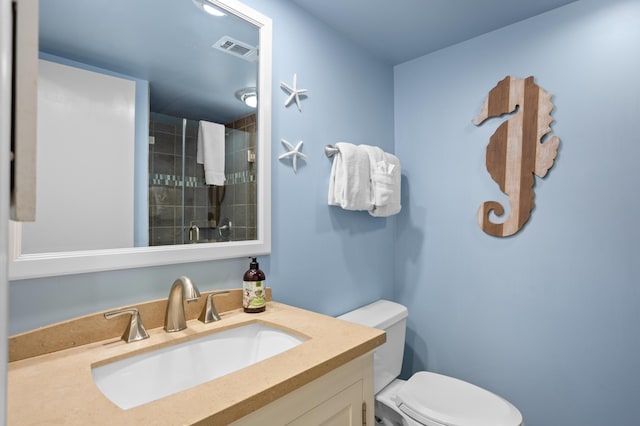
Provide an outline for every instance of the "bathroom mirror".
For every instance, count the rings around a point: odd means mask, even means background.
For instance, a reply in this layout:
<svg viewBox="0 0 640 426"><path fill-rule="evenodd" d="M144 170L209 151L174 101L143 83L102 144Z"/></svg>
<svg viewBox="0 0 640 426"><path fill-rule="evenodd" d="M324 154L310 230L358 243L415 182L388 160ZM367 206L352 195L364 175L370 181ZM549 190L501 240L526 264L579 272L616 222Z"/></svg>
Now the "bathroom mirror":
<svg viewBox="0 0 640 426"><path fill-rule="evenodd" d="M73 178L48 179L50 186L43 191L38 183L36 224L46 224L44 229L28 230L35 224L10 222L10 249L9 276L11 280L268 254L271 243L270 167L271 109L271 19L236 0L174 0L165 3L152 0L48 0L40 2L40 71L62 69L74 84L87 76L88 87L100 89L120 102L122 97L109 84L119 85L130 100L119 113L128 127L124 128L109 123L106 110L93 112L86 121L61 113L67 108L56 108L51 122L62 129L63 149L39 146L56 132L42 131L40 112L38 119L38 166L58 171L84 168L88 171ZM185 164L189 156L195 160L201 121L224 125L225 184L211 185L205 178L203 163ZM64 217L44 217L41 196L49 196L52 203L65 204ZM86 148L101 138L107 129L115 131L106 147ZM183 163L167 173L165 153ZM55 104L65 99L56 80L51 98ZM70 134L85 128L76 148L70 148ZM48 159L65 151L65 158L73 157L68 166ZM113 105L100 98L99 102L82 92L89 104ZM77 236L89 244L65 247ZM241 101L257 96L257 106L251 107ZM163 185L182 187L178 192L164 192ZM87 201L81 189L87 185L86 193L96 196L95 201ZM193 205L193 198L206 199L205 205ZM120 240L109 241L117 233L129 234ZM97 212L83 210L84 205L94 204ZM42 85L39 77L39 109ZM162 201L172 198L169 208ZM186 210L199 212L190 217Z"/></svg>

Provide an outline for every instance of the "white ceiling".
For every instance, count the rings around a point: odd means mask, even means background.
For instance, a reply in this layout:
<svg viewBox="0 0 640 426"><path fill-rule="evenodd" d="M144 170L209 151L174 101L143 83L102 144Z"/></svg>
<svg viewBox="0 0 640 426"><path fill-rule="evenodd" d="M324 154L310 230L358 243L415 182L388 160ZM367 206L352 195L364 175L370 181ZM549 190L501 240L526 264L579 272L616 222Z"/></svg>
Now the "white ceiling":
<svg viewBox="0 0 640 426"><path fill-rule="evenodd" d="M224 35L257 48L259 34L255 26L229 14L223 17L212 17L196 6L192 0L171 0L162 2L162 7L157 7L158 0L40 0L39 41L42 52L148 81L150 86L151 111L198 120L203 119L222 123L226 123L254 111L237 100L234 92L247 87L256 87L258 62L245 60L212 48Z"/></svg>
<svg viewBox="0 0 640 426"><path fill-rule="evenodd" d="M163 8L152 7L158 0L47 0L40 2L40 43L43 52L107 69L146 80L150 82L152 110L180 117L226 122L252 111L235 99L235 92L242 88L256 85L257 65L210 48L221 35L228 35L254 46L258 44L256 28L233 17L212 18L197 8L192 0L174 0L163 2ZM288 0L298 5L354 42L391 65L395 65L569 3L576 0L397 0L393 2L382 0Z"/></svg>
<svg viewBox="0 0 640 426"><path fill-rule="evenodd" d="M395 65L424 55L545 12L577 0L397 0L393 2L386 0L289 0L295 3L379 58L390 64Z"/></svg>

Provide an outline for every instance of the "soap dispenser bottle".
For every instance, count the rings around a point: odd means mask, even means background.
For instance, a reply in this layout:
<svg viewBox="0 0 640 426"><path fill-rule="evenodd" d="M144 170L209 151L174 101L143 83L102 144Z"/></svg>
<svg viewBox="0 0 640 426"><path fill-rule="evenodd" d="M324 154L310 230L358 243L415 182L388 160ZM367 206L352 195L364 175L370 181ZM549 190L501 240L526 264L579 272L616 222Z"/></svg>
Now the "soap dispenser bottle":
<svg viewBox="0 0 640 426"><path fill-rule="evenodd" d="M255 257L253 257L248 270L244 273L243 282L243 306L244 312L251 313L256 313L265 311L266 307L266 297L265 276L264 272L259 269L259 265Z"/></svg>

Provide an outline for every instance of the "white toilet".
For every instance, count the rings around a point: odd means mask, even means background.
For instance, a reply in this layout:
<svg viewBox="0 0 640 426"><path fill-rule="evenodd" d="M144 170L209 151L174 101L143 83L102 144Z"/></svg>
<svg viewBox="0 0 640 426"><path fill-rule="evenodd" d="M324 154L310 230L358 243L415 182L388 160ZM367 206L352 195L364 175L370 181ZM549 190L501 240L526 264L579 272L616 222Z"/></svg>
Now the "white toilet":
<svg viewBox="0 0 640 426"><path fill-rule="evenodd" d="M374 391L376 400L375 415L377 424L391 426L524 426L522 416L518 409L506 400L486 390L466 382L443 375L422 371L416 373L406 381L398 379L401 369L405 340L406 320L408 312L406 307L392 301L381 300L339 316L340 319L386 331L386 343L374 351Z"/></svg>

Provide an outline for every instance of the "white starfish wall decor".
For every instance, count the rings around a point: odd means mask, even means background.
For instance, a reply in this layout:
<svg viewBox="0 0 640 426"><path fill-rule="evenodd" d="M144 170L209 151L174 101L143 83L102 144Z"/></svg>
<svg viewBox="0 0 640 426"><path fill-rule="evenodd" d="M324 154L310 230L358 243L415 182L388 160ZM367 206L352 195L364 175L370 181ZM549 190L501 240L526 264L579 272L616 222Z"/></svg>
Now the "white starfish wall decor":
<svg viewBox="0 0 640 426"><path fill-rule="evenodd" d="M303 141L299 141L295 147L290 143L282 138L281 142L285 148L289 150L289 151L283 154L278 157L279 159L283 159L291 156L294 173L297 173L297 161L298 157L306 158L305 154L301 153L300 151L303 145Z"/></svg>
<svg viewBox="0 0 640 426"><path fill-rule="evenodd" d="M301 95L307 92L307 89L297 89L297 74L294 73L293 80L293 84L294 85L290 86L283 82L281 82L281 87L291 95L288 98L285 102L285 107L288 107L291 103L295 101L299 111L301 112L300 95Z"/></svg>

